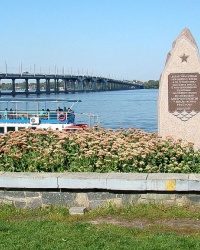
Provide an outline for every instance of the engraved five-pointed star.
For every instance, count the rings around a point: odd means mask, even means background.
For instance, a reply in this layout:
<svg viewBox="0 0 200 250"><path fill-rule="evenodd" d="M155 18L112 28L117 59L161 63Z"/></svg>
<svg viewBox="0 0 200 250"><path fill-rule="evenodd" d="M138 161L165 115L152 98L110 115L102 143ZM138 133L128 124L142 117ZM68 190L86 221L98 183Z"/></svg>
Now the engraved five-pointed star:
<svg viewBox="0 0 200 250"><path fill-rule="evenodd" d="M183 63L184 61L187 62L187 60L189 56L190 55L186 56L185 54L185 53L181 56L180 57L182 60Z"/></svg>

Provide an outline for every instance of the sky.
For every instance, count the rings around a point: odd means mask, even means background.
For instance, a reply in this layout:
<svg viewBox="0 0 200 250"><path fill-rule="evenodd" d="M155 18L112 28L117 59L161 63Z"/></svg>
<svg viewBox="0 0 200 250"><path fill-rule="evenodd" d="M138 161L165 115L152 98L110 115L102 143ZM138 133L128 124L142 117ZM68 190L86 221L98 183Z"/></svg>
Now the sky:
<svg viewBox="0 0 200 250"><path fill-rule="evenodd" d="M145 81L152 80L158 80L164 67L167 54L171 49L173 41L176 39L183 29L187 27L191 32L198 46L200 46L200 0L0 0L0 72L17 73L24 71L39 73L45 73L86 74L120 79Z"/></svg>

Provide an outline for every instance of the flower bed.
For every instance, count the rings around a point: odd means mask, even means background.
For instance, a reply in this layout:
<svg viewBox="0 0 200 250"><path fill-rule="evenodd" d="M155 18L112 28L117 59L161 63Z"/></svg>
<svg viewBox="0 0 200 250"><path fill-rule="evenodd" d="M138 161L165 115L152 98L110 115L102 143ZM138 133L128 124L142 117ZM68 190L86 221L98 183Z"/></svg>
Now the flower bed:
<svg viewBox="0 0 200 250"><path fill-rule="evenodd" d="M171 138L165 140L157 136L157 133L149 133L133 128L127 130L123 129L117 130L107 130L101 128L97 131L91 129L78 131L74 133L55 131L33 130L29 129L7 133L0 136L0 171L31 172L62 172L66 171L77 172L133 172L156 173L200 173L200 151L195 151L191 143L183 145L181 140L175 141Z"/></svg>

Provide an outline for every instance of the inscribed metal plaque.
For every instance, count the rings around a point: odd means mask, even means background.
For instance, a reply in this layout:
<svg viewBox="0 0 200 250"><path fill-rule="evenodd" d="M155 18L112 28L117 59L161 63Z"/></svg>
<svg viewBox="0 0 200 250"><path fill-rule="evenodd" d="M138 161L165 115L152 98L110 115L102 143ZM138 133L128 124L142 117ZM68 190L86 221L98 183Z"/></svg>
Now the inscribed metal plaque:
<svg viewBox="0 0 200 250"><path fill-rule="evenodd" d="M181 113L185 112L190 113L196 113L200 112L200 74L198 73L172 73L168 75L168 109L170 113Z"/></svg>

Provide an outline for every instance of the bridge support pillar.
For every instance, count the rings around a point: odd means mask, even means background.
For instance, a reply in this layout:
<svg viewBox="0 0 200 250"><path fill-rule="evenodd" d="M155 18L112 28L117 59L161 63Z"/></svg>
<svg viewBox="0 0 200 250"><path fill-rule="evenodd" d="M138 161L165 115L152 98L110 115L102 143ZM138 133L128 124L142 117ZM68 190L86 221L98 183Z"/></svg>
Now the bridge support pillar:
<svg viewBox="0 0 200 250"><path fill-rule="evenodd" d="M94 79L91 80L92 84L91 82L92 86L92 90L95 91L96 91L96 80Z"/></svg>
<svg viewBox="0 0 200 250"><path fill-rule="evenodd" d="M103 80L103 90L106 91L108 90L107 81Z"/></svg>
<svg viewBox="0 0 200 250"><path fill-rule="evenodd" d="M59 84L58 80L60 80L55 78L54 81L54 91L55 93L59 93Z"/></svg>
<svg viewBox="0 0 200 250"><path fill-rule="evenodd" d="M84 84L82 79L78 79L78 91L83 91L84 89Z"/></svg>
<svg viewBox="0 0 200 250"><path fill-rule="evenodd" d="M28 79L25 79L25 92L27 96L29 93Z"/></svg>
<svg viewBox="0 0 200 250"><path fill-rule="evenodd" d="M84 80L85 85L84 83L85 87L84 90L86 91L90 91L90 86L89 82L90 84L89 80Z"/></svg>
<svg viewBox="0 0 200 250"><path fill-rule="evenodd" d="M114 85L114 89L117 90L118 90L118 85L115 81Z"/></svg>
<svg viewBox="0 0 200 250"><path fill-rule="evenodd" d="M106 81L107 86L107 90L112 90L112 84L113 83L109 82L109 80Z"/></svg>
<svg viewBox="0 0 200 250"><path fill-rule="evenodd" d="M100 79L99 84L100 90L103 91L104 87L103 83Z"/></svg>
<svg viewBox="0 0 200 250"><path fill-rule="evenodd" d="M104 80L103 82L100 78L98 81L97 79L97 91L101 91L105 90L105 85Z"/></svg>
<svg viewBox="0 0 200 250"><path fill-rule="evenodd" d="M66 95L68 92L68 79L64 79L64 91Z"/></svg>
<svg viewBox="0 0 200 250"><path fill-rule="evenodd" d="M40 94L40 79L36 79L36 94Z"/></svg>
<svg viewBox="0 0 200 250"><path fill-rule="evenodd" d="M50 79L46 79L46 93L49 94L50 94Z"/></svg>
<svg viewBox="0 0 200 250"><path fill-rule="evenodd" d="M12 79L12 93L14 96L16 92L15 79Z"/></svg>
<svg viewBox="0 0 200 250"><path fill-rule="evenodd" d="M74 93L75 91L75 81L77 80L72 79L70 80L71 84L71 89Z"/></svg>

